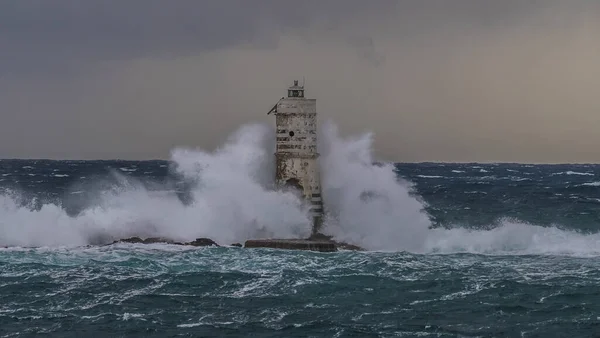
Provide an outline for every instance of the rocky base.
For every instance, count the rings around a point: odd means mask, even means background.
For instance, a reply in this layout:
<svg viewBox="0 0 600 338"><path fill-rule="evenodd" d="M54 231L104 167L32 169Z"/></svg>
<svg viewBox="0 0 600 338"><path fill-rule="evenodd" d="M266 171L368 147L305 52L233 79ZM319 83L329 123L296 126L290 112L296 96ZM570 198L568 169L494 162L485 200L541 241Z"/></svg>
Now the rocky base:
<svg viewBox="0 0 600 338"><path fill-rule="evenodd" d="M139 237L132 237L128 238L115 241L110 244L123 243L148 244L162 243L166 244L183 245L200 247L203 246L215 246L219 247L220 245L208 238L198 238L191 242L178 242L165 238L153 237L142 239Z"/></svg>
<svg viewBox="0 0 600 338"><path fill-rule="evenodd" d="M300 250L304 250L324 252L334 252L338 250L334 242L330 241L322 241L306 239L259 239L257 240L250 240L246 241L244 247L247 248L273 248L277 249Z"/></svg>
<svg viewBox="0 0 600 338"><path fill-rule="evenodd" d="M333 241L332 237L317 233L306 239L267 239L247 240L243 246L239 243L230 244L235 247L256 248L271 248L297 250L305 250L325 252L334 252L340 250L364 251L364 249L358 246L346 243ZM157 243L161 243L177 245L183 245L200 247L207 246L214 246L218 247L221 246L211 239L207 238L198 238L191 242L178 242L166 238L152 237L143 239L139 237L132 237L115 241L110 244L123 243L152 244Z"/></svg>
<svg viewBox="0 0 600 338"><path fill-rule="evenodd" d="M339 249L343 250L364 251L364 249L355 245L335 241L329 236L321 234L315 234L306 239L265 239L249 240L243 245L239 243L234 243L230 245L231 247L258 248L270 248L296 250L305 250L325 252L335 252ZM211 246L219 247L221 246L210 238L198 238L190 242L179 242L167 238L157 237L142 238L138 237L129 237L131 238L120 239L104 245L111 245L119 243L146 244L156 244L161 243L165 244L180 245L200 247ZM4 248L8 248L6 245Z"/></svg>
<svg viewBox="0 0 600 338"><path fill-rule="evenodd" d="M332 236L329 236L319 233L311 235L308 239L310 240L321 241L328 241L334 243L338 249L346 250L359 251L365 251L364 249L356 245L346 243L342 242L337 242L332 239Z"/></svg>

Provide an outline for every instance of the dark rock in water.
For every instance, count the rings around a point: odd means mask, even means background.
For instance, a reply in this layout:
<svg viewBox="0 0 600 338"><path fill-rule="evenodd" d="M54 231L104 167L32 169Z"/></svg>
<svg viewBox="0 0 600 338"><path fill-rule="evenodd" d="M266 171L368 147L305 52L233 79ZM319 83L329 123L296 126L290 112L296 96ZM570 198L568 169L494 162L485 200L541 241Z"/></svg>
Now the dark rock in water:
<svg viewBox="0 0 600 338"><path fill-rule="evenodd" d="M206 238L199 238L194 241L185 243L179 242L174 241L166 238L156 237L151 237L144 239L140 239L142 238L136 236L115 241L111 244L121 243L144 244L152 244L161 243L177 245L205 246L210 246L212 245L219 246L217 243L210 239Z"/></svg>
<svg viewBox="0 0 600 338"><path fill-rule="evenodd" d="M151 238L146 238L143 242L143 244L147 244L164 243L169 244L182 245L183 243L178 242L165 238L153 237L149 237Z"/></svg>
<svg viewBox="0 0 600 338"><path fill-rule="evenodd" d="M113 244L120 243L143 243L143 241L141 238L137 237L130 237L132 238L128 238L114 241Z"/></svg>
<svg viewBox="0 0 600 338"><path fill-rule="evenodd" d="M219 246L217 243L212 240L208 238L198 238L194 241L185 243L185 245L198 246Z"/></svg>
<svg viewBox="0 0 600 338"><path fill-rule="evenodd" d="M234 247L267 247L305 250L324 251L337 251L337 248L344 250L364 251L364 249L356 245L334 241L331 236L319 233L310 236L308 239L283 239L251 240L247 241L245 246L239 243L230 244ZM194 241L182 243L183 242L177 242L167 238L157 237L151 237L143 239L136 236L115 241L111 244L121 243L142 244L153 244L160 243L176 245L183 245L199 247L210 246L221 246L209 238L198 238Z"/></svg>
<svg viewBox="0 0 600 338"><path fill-rule="evenodd" d="M140 239L142 238L135 236L137 237L132 237L115 241L114 240L113 244L118 243L122 243L143 244L151 244L160 243L173 244L177 244L181 245L183 243L176 242L172 240L164 238L154 237L147 238L145 239Z"/></svg>

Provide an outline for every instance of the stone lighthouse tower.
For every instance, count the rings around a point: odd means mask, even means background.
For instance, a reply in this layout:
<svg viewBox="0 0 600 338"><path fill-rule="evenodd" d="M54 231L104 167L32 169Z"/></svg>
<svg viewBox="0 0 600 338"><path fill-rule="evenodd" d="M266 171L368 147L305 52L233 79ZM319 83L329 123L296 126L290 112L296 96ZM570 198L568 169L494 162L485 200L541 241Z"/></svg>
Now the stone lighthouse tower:
<svg viewBox="0 0 600 338"><path fill-rule="evenodd" d="M320 178L318 165L316 99L306 99L304 85L299 86L296 79L292 86L288 87L287 97L283 97L268 113L274 113L276 117L276 183L282 187L290 187L298 189L306 200L310 202L310 209L313 220L313 226L312 231L313 235L319 232L323 215L323 204L321 194Z"/></svg>

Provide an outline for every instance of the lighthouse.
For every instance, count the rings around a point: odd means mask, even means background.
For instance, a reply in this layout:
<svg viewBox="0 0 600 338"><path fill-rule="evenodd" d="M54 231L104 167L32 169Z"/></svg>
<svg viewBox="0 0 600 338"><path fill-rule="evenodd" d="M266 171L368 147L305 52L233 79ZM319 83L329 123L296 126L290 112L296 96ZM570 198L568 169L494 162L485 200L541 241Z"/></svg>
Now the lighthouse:
<svg viewBox="0 0 600 338"><path fill-rule="evenodd" d="M317 139L317 128L316 99L306 99L304 85L300 86L296 79L292 86L288 87L287 96L281 98L268 114L273 113L276 117L276 184L283 188L297 189L310 205L310 211L313 223L312 230L313 235L318 233L322 224L323 212L323 203L321 193L320 177L318 164Z"/></svg>

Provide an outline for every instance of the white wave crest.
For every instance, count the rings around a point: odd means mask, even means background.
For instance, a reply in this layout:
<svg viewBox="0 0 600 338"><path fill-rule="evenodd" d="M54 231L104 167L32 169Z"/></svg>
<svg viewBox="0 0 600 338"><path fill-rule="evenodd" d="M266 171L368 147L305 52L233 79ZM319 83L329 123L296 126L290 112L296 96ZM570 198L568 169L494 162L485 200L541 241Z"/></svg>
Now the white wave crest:
<svg viewBox="0 0 600 338"><path fill-rule="evenodd" d="M338 240L357 244L372 250L398 249L411 251L421 249L428 232L429 220L423 209L423 204L409 194L410 184L397 177L392 164L373 165L374 160L371 155L372 135L367 134L354 138L343 139L338 134L337 128L331 123L327 123L323 128L320 148L323 155L321 162L323 185L323 198L330 214L326 222L326 232L332 235Z"/></svg>
<svg viewBox="0 0 600 338"><path fill-rule="evenodd" d="M121 180L119 188L101 192L97 200L87 201L89 206L75 216L69 216L60 205L48 204L35 208L21 205L17 194L0 194L0 246L74 246L103 243L126 237L166 237L184 242L199 237L208 237L226 245L251 238L270 237L306 237L310 232L310 222L305 205L295 194L274 190L274 134L272 128L262 125L246 125L236 131L222 147L212 152L196 149L175 149L172 153L173 168L192 184L191 203L185 204L171 191L152 193L142 185L116 174ZM324 232L339 240L362 246L369 250L406 251L418 253L441 253L464 252L495 254L558 254L591 255L600 254L600 234L584 234L555 227L543 227L504 220L503 225L492 230L444 229L430 229L431 224L424 210L424 203L411 194L411 183L398 178L391 163L373 165L371 133L343 139L331 121L320 129L320 143L323 196L327 211Z"/></svg>
<svg viewBox="0 0 600 338"><path fill-rule="evenodd" d="M518 221L504 220L499 227L489 230L472 230L463 228L445 229L432 229L426 241L424 248L424 252L455 253L460 252L490 254L510 254L563 255L586 256L600 256L600 234L586 234L571 230L562 230L555 226L545 227L523 223Z"/></svg>
<svg viewBox="0 0 600 338"><path fill-rule="evenodd" d="M300 200L291 193L273 191L266 183L271 172L269 168L273 151L264 146L272 139L269 128L259 125L251 125L240 128L223 147L212 153L200 150L178 149L171 154L177 169L187 179L198 183L192 192L194 199L190 205L184 205L175 194L152 194L141 185L128 180L119 188L102 193L99 199L77 216L70 217L60 205L45 204L38 210L28 207L21 207L16 196L0 195L0 246L39 246L82 245L133 236L148 237L157 236L186 241L199 237L209 237L220 243L228 244L252 237L304 237L310 233L309 218Z"/></svg>

